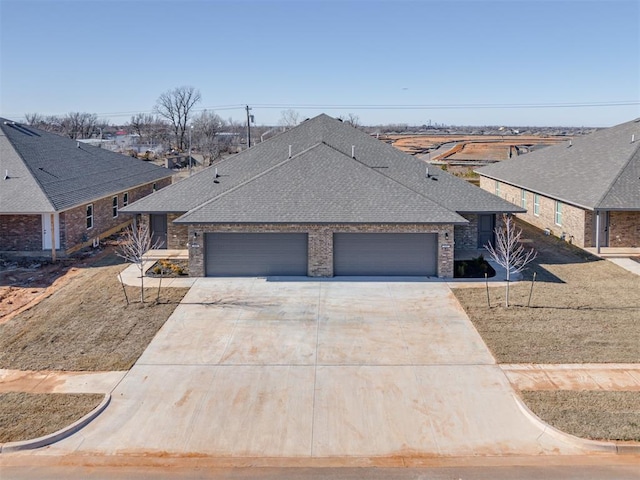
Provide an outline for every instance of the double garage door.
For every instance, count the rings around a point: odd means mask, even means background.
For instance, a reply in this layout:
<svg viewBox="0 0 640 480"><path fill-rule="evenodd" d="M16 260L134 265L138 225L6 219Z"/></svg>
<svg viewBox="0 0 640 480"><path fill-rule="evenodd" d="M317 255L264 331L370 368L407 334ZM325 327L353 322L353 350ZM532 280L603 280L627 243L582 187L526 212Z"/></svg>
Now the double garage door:
<svg viewBox="0 0 640 480"><path fill-rule="evenodd" d="M437 234L359 233L334 233L333 238L333 260L334 276L432 276L437 274ZM205 271L207 276L275 276L279 275L306 276L308 260L308 237L306 233L210 233L206 235Z"/></svg>

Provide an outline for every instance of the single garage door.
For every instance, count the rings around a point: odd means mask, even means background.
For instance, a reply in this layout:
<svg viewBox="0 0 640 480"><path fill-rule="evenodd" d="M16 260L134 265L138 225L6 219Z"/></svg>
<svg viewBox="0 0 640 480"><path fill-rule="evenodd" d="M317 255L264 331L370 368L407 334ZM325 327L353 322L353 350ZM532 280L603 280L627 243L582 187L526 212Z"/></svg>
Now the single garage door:
<svg viewBox="0 0 640 480"><path fill-rule="evenodd" d="M207 233L205 237L205 271L207 276L242 276L307 275L307 234L303 233Z"/></svg>
<svg viewBox="0 0 640 480"><path fill-rule="evenodd" d="M412 233L408 234L388 233L334 233L334 274L343 276L356 275L407 276L435 276L437 272L437 234L430 234Z"/></svg>

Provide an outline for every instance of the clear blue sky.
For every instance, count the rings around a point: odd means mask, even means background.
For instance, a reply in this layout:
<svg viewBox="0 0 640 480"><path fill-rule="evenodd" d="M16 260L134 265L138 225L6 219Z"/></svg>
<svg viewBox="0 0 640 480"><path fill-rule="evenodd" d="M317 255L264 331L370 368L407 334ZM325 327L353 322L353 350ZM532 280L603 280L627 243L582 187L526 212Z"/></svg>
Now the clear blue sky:
<svg viewBox="0 0 640 480"><path fill-rule="evenodd" d="M283 109L292 108L305 118L323 112L335 116L355 113L364 124L398 123L421 124L432 122L462 125L530 125L611 126L640 116L640 0L373 1L343 1L91 0L0 0L0 115L18 120L26 113L63 114L74 110L95 113L113 123L127 123L133 113L151 111L160 93L183 84L197 87L203 96L199 107L214 110L224 118L243 119L242 105L252 105L257 124L276 124ZM575 104L605 104L632 101L632 105L574 107Z"/></svg>

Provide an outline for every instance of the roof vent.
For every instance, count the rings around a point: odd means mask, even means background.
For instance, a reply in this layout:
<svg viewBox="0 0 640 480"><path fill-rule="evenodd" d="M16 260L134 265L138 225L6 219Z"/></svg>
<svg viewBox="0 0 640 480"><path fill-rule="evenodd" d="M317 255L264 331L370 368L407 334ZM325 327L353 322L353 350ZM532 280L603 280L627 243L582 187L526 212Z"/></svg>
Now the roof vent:
<svg viewBox="0 0 640 480"><path fill-rule="evenodd" d="M634 143L635 141L635 134L632 134L631 143Z"/></svg>
<svg viewBox="0 0 640 480"><path fill-rule="evenodd" d="M5 180L7 180L9 177L8 170L9 169L5 170L5 174L3 178Z"/></svg>
<svg viewBox="0 0 640 480"><path fill-rule="evenodd" d="M80 148L80 143L81 142L77 141L77 148Z"/></svg>
<svg viewBox="0 0 640 480"><path fill-rule="evenodd" d="M426 168L426 178L430 178L429 169L428 165Z"/></svg>
<svg viewBox="0 0 640 480"><path fill-rule="evenodd" d="M289 145L289 149L288 158L291 158L292 156L292 145Z"/></svg>
<svg viewBox="0 0 640 480"><path fill-rule="evenodd" d="M352 150L351 154L352 158L356 159L355 158L355 145L352 145Z"/></svg>
<svg viewBox="0 0 640 480"><path fill-rule="evenodd" d="M572 147L572 141L570 138L569 143L569 144L567 148Z"/></svg>

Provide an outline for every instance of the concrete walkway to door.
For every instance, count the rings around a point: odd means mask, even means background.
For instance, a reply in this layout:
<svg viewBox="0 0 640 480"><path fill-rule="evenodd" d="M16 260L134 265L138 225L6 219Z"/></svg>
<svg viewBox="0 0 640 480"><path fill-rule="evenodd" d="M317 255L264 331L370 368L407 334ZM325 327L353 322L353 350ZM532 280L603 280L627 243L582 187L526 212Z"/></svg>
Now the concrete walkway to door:
<svg viewBox="0 0 640 480"><path fill-rule="evenodd" d="M493 358L445 283L425 282L353 281L274 281L255 279L199 279L132 369L111 393L112 402L99 417L79 432L51 446L38 450L35 454L208 455L214 456L299 458L439 455L562 454L584 453L584 447L551 433L525 415L518 405L508 380Z"/></svg>

